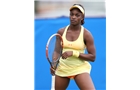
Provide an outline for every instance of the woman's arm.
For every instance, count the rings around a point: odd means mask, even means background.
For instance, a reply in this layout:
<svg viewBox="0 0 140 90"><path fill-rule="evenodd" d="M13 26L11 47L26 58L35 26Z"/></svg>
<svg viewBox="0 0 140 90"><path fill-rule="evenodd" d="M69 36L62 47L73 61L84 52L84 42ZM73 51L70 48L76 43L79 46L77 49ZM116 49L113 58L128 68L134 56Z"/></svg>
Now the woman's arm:
<svg viewBox="0 0 140 90"><path fill-rule="evenodd" d="M62 29L59 29L57 33L61 35L62 37L64 30L64 28L60 28ZM53 75L55 75L55 69L53 69L57 67L52 68L51 66L50 68L50 73ZM54 57L57 57L55 56L54 55L53 58L55 61L55 58ZM57 52L56 50L55 54ZM55 66L55 65L54 64L54 66Z"/></svg>
<svg viewBox="0 0 140 90"><path fill-rule="evenodd" d="M88 54L86 54L80 53L79 58L89 61L95 62L93 61L95 61L96 53L95 49L94 40L92 35L88 30L84 30L84 41L86 45L86 48L88 52Z"/></svg>

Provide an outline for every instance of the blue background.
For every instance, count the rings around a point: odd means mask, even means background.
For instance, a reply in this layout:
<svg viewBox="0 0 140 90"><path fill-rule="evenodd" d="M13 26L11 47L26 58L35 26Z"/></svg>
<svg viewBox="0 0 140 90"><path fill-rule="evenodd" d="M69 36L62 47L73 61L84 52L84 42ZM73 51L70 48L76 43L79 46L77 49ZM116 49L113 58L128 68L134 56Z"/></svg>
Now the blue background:
<svg viewBox="0 0 140 90"><path fill-rule="evenodd" d="M53 34L57 32L60 28L64 27L69 24L69 18L65 17L59 17L61 18L45 19L35 19L35 36L34 34L35 41L34 46L35 44L35 67L35 79L34 77L35 81L35 90L51 90L51 77L49 69L50 71L50 66L46 58L45 53L46 44L49 37ZM96 58L95 62L90 62L91 66L92 64L91 76L95 86L96 90L106 90L106 18L102 17L104 18L85 18L85 23L83 26L89 30L92 34L94 39L94 43L96 48ZM67 89L68 90L79 90L74 80L71 80L71 81Z"/></svg>

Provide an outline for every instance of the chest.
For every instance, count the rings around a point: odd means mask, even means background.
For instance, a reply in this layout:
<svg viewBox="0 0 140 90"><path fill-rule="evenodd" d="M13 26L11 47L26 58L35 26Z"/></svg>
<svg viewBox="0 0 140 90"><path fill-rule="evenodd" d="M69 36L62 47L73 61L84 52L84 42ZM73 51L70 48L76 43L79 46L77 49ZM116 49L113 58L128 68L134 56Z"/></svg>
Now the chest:
<svg viewBox="0 0 140 90"><path fill-rule="evenodd" d="M79 29L81 30L74 31L68 30L64 33L62 37L64 41L64 49L70 49L83 50L85 49L85 47L83 35L83 29Z"/></svg>
<svg viewBox="0 0 140 90"><path fill-rule="evenodd" d="M66 39L69 41L73 41L77 40L80 34L80 30L76 31L67 31L66 34Z"/></svg>

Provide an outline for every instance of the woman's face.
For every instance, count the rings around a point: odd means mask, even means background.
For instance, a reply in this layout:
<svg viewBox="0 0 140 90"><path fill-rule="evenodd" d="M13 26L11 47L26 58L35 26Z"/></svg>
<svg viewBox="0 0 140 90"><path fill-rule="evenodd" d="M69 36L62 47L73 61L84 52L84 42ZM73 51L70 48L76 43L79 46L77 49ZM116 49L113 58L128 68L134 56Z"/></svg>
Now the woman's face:
<svg viewBox="0 0 140 90"><path fill-rule="evenodd" d="M70 22L72 25L76 25L80 24L81 26L81 20L83 20L83 14L78 10L80 9L75 9L77 8L73 9L70 11Z"/></svg>

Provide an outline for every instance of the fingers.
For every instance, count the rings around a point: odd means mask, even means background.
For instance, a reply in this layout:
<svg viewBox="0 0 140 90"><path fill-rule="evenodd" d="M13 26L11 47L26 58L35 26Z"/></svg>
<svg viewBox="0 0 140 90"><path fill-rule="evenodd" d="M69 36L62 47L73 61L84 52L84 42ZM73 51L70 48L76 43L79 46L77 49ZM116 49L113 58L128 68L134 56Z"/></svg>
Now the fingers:
<svg viewBox="0 0 140 90"><path fill-rule="evenodd" d="M51 66L50 71L53 76L55 75L55 71L54 68L53 69Z"/></svg>
<svg viewBox="0 0 140 90"><path fill-rule="evenodd" d="M68 57L67 54L68 53L63 53L62 55L62 59L66 59Z"/></svg>
<svg viewBox="0 0 140 90"><path fill-rule="evenodd" d="M71 56L72 56L72 51L67 51L62 54L62 59L65 59Z"/></svg>

